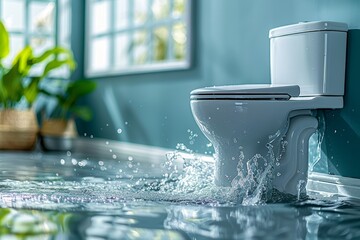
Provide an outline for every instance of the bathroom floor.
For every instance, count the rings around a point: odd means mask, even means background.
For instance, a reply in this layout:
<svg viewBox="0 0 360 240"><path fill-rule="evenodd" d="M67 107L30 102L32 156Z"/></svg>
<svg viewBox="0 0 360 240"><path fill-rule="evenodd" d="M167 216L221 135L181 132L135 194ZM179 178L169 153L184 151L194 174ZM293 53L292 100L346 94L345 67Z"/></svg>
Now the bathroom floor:
<svg viewBox="0 0 360 240"><path fill-rule="evenodd" d="M185 162L182 170L172 157L177 153L168 153L168 160L145 161L133 152L123 152L122 156L113 151L109 157L95 157L81 153L1 153L0 172L0 221L1 237L24 237L39 239L353 239L360 238L360 201L348 198L334 197L329 198L310 192L308 197L297 198L274 196L263 201L236 202L236 195L227 189L211 187L211 169L207 163L202 165L199 161Z"/></svg>

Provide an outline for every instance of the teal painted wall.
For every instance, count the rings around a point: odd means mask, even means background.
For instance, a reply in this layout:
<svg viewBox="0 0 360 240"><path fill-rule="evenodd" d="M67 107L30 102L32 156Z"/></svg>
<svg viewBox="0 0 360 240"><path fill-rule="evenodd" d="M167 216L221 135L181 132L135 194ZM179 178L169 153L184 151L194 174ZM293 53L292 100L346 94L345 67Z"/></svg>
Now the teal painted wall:
<svg viewBox="0 0 360 240"><path fill-rule="evenodd" d="M95 116L91 122L79 122L79 132L98 137L164 147L173 148L179 143L183 143L194 150L202 153L209 150L206 146L208 142L198 129L192 117L189 105L189 91L199 87L226 84L261 83L270 83L269 62L269 47L268 32L271 28L303 21L326 20L346 22L351 29L360 29L360 1L356 0L228 0L194 0L193 23L194 64L190 70L158 73L128 75L108 78L107 77L95 79L98 83L98 90L83 101L94 108ZM350 35L350 45L347 75L348 81L346 89L345 109L334 112L326 112L327 124L326 136L323 145L324 154L322 161L330 161L328 171L346 176L360 177L360 172L353 167L356 157L357 146L360 146L360 112L358 88L359 70L358 63L360 36L359 31L353 31ZM83 31L76 31L73 38L75 55L82 61L81 56L86 49L81 48L79 42L83 41ZM82 18L83 5L74 3L78 9L74 10L76 18ZM190 143L188 128L199 135L192 146ZM342 134L340 139L334 132L335 128ZM72 30L80 30L82 22ZM122 134L117 133L118 128L122 128ZM80 72L84 67L80 62ZM77 73L77 78L82 74Z"/></svg>

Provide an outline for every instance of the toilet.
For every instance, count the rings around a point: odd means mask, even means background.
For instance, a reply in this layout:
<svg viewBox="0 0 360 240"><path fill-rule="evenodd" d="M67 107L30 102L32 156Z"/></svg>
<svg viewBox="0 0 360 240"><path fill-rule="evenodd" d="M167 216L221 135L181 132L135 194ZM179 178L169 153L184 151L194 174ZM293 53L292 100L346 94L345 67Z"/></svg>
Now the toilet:
<svg viewBox="0 0 360 240"><path fill-rule="evenodd" d="M348 26L338 22L320 21L318 22L304 22L272 29L269 33L270 45L271 84L233 85L208 87L192 90L190 99L191 109L196 122L203 133L212 144L215 150L215 183L220 186L232 186L234 180L240 176L244 177L254 171L260 172L271 166L272 174L272 187L280 191L294 195L298 194L299 186L306 184L308 172L308 143L311 136L318 128L317 110L326 109L338 109L343 108L343 101L345 78L346 46Z"/></svg>

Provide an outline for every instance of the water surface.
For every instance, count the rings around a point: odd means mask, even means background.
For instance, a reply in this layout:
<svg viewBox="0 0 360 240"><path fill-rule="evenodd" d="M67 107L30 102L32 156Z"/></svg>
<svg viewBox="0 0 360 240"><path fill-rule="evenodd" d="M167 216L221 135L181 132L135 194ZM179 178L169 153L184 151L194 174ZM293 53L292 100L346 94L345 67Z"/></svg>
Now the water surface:
<svg viewBox="0 0 360 240"><path fill-rule="evenodd" d="M213 185L213 164L199 159L185 159L180 165L174 159L182 158L177 151L168 154L168 161L148 162L129 155L121 159L113 158L95 158L81 154L6 153L1 153L0 172L0 236L15 239L355 239L360 238L360 205L358 201L334 196L330 198L310 193L306 196L287 196L274 191L242 191L241 186L230 188L220 188Z"/></svg>

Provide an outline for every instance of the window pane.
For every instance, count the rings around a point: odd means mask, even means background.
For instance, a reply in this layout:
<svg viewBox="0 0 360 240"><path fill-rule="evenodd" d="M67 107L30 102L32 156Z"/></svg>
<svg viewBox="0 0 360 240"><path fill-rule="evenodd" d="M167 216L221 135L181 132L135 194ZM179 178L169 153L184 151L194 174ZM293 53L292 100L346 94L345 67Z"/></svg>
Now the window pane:
<svg viewBox="0 0 360 240"><path fill-rule="evenodd" d="M46 51L47 50L55 46L54 39L52 38L36 37L34 37L30 39L30 44L33 49L34 53L34 55L39 55Z"/></svg>
<svg viewBox="0 0 360 240"><path fill-rule="evenodd" d="M25 42L23 37L22 36L18 36L14 35L16 36L10 36L10 52L6 59L4 60L4 64L6 67L10 67L13 61L15 56L24 48Z"/></svg>
<svg viewBox="0 0 360 240"><path fill-rule="evenodd" d="M39 2L34 1L30 2L30 31L33 33L49 33L51 34L54 30L55 3L51 2Z"/></svg>
<svg viewBox="0 0 360 240"><path fill-rule="evenodd" d="M125 28L129 26L129 6L128 4L129 0L120 0L116 0L115 5L116 3L116 15L115 13L116 19L116 29L121 29ZM133 0L130 0L131 1Z"/></svg>
<svg viewBox="0 0 360 240"><path fill-rule="evenodd" d="M154 30L154 34L153 53L153 60L156 61L162 61L166 59L167 58L168 46L168 29L165 27L159 27Z"/></svg>
<svg viewBox="0 0 360 240"><path fill-rule="evenodd" d="M173 17L179 17L183 15L185 11L185 6L186 8L185 3L187 1L183 0L174 0L173 11Z"/></svg>
<svg viewBox="0 0 360 240"><path fill-rule="evenodd" d="M182 23L178 23L173 26L172 35L174 50L173 48L175 60L176 59L181 60L185 59L186 47L187 38L186 35L186 29L184 24Z"/></svg>
<svg viewBox="0 0 360 240"><path fill-rule="evenodd" d="M91 6L92 6L91 13L91 33L94 34L99 34L109 32L110 28L110 15L111 5L109 0L103 0L101 1L93 2Z"/></svg>
<svg viewBox="0 0 360 240"><path fill-rule="evenodd" d="M153 16L155 20L159 20L164 19L169 17L169 0L154 0L152 6L152 8Z"/></svg>
<svg viewBox="0 0 360 240"><path fill-rule="evenodd" d="M148 12L149 8L148 4L148 0L135 0L134 5L134 24L137 25L144 24L148 19Z"/></svg>
<svg viewBox="0 0 360 240"><path fill-rule="evenodd" d="M71 4L70 0L60 0L59 3L59 25L58 40L60 45L65 47L70 48L71 36L70 38L71 30Z"/></svg>
<svg viewBox="0 0 360 240"><path fill-rule="evenodd" d="M91 71L95 71L100 70L100 71L107 70L110 68L110 41L109 37L103 37L101 38L97 38L92 40L90 56L91 61L90 62L90 67Z"/></svg>
<svg viewBox="0 0 360 240"><path fill-rule="evenodd" d="M2 0L3 2L1 14L2 18L3 19L6 26L10 31L22 31L24 30L24 26L25 20L24 22L25 10L25 5L24 0Z"/></svg>
<svg viewBox="0 0 360 240"><path fill-rule="evenodd" d="M148 56L148 41L149 41L148 37L148 33L145 31L137 31L134 35L133 45L134 57L134 64L137 65L141 65L147 62Z"/></svg>
<svg viewBox="0 0 360 240"><path fill-rule="evenodd" d="M129 43L129 38L128 34L120 34L116 36L115 45L115 66L121 68L125 68L123 67L129 66L129 52L130 48Z"/></svg>

